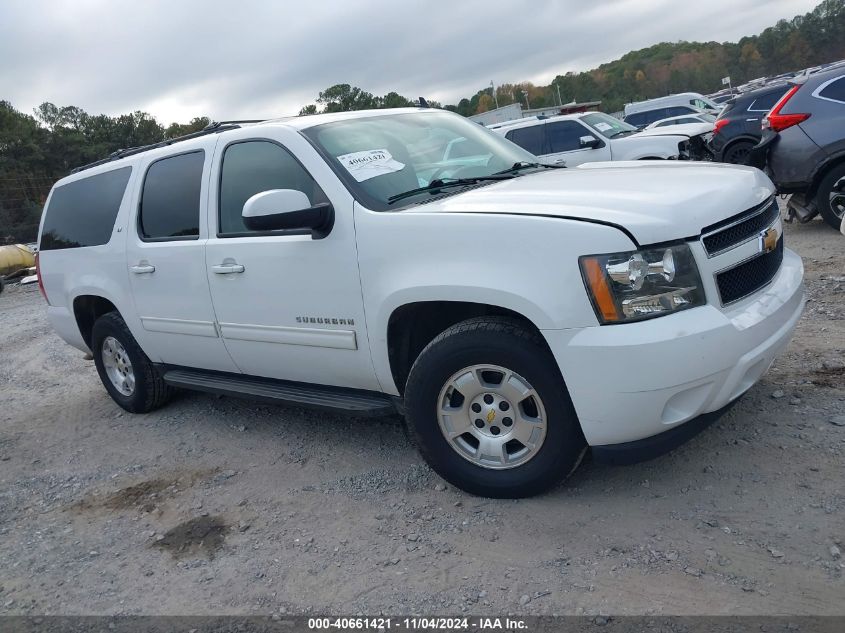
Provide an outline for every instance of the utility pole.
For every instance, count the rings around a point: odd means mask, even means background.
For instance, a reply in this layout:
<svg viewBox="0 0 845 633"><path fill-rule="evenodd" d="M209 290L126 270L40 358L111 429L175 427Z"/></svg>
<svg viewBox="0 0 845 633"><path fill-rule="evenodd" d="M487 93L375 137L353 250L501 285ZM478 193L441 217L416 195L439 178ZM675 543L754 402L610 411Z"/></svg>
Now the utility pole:
<svg viewBox="0 0 845 633"><path fill-rule="evenodd" d="M493 81L491 80L490 84L492 92L492 96L493 96L496 108L497 110L499 107L495 87Z"/></svg>
<svg viewBox="0 0 845 633"><path fill-rule="evenodd" d="M524 91L524 93L526 104L526 109L529 110L530 110L530 105L527 91Z"/></svg>
<svg viewBox="0 0 845 633"><path fill-rule="evenodd" d="M559 102L559 106L563 107L562 106L562 101L559 84L556 84L556 86Z"/></svg>

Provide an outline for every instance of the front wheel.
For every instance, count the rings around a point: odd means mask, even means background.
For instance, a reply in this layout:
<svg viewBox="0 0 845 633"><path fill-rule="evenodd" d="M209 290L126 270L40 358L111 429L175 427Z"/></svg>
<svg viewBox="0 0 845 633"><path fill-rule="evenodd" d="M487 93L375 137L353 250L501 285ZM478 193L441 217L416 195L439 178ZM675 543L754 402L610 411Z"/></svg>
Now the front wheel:
<svg viewBox="0 0 845 633"><path fill-rule="evenodd" d="M427 462L444 479L468 492L486 497L515 498L537 494L560 482L576 468L586 449L586 443L556 362L539 334L513 319L497 317L480 317L456 324L439 335L424 349L412 367L405 391L406 417L411 434Z"/></svg>
<svg viewBox="0 0 845 633"><path fill-rule="evenodd" d="M823 219L836 230L840 230L845 214L845 165L839 165L830 171L821 181L816 196L816 204Z"/></svg>

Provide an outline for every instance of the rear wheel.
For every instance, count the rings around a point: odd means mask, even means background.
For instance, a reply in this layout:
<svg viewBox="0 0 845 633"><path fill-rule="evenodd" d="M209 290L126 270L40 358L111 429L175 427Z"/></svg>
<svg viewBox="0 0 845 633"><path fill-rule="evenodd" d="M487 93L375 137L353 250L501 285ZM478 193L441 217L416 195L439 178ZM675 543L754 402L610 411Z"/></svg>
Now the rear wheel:
<svg viewBox="0 0 845 633"><path fill-rule="evenodd" d="M123 320L117 312L110 312L97 319L93 326L91 343L95 364L102 383L112 398L119 406L132 413L144 413L164 405L170 397L172 391L163 380L159 373L137 343Z"/></svg>
<svg viewBox="0 0 845 633"><path fill-rule="evenodd" d="M732 164L744 164L751 150L755 144L747 141L739 141L730 146L724 153L722 162Z"/></svg>
<svg viewBox="0 0 845 633"><path fill-rule="evenodd" d="M406 416L410 431L424 458L439 475L456 486L474 494L491 497L514 498L534 495L558 483L576 468L586 449L586 444L556 362L540 336L517 321L498 317L480 317L456 324L439 335L424 349L412 367L405 392Z"/></svg>
<svg viewBox="0 0 845 633"><path fill-rule="evenodd" d="M845 215L845 163L832 169L821 181L816 196L816 204L822 217L829 225L838 230L840 229Z"/></svg>

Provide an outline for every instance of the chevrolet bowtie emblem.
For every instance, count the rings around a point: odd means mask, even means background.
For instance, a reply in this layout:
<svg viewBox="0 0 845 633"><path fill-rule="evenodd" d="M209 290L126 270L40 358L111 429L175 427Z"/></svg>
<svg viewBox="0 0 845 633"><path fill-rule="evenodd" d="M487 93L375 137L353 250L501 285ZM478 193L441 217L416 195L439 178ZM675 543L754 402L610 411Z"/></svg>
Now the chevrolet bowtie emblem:
<svg viewBox="0 0 845 633"><path fill-rule="evenodd" d="M770 253L776 249L778 241L778 231L774 228L770 228L760 234L760 245L762 253Z"/></svg>
<svg viewBox="0 0 845 633"><path fill-rule="evenodd" d="M495 418L495 411L491 409L488 413L486 417L488 423L492 423L492 422Z"/></svg>

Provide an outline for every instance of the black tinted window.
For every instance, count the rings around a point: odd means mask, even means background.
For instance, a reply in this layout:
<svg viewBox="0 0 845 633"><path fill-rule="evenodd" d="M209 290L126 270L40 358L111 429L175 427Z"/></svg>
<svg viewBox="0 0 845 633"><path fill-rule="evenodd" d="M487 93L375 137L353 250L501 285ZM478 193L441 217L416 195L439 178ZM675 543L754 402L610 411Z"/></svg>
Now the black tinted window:
<svg viewBox="0 0 845 633"><path fill-rule="evenodd" d="M786 91L789 86L785 86L781 89L768 94L759 96L749 105L748 110L751 111L763 111L767 112L772 109L777 102Z"/></svg>
<svg viewBox="0 0 845 633"><path fill-rule="evenodd" d="M661 118L667 118L675 116L679 116L690 113L696 111L692 108L687 106L676 106L672 107L665 108L665 114L661 117L654 120L658 120Z"/></svg>
<svg viewBox="0 0 845 633"><path fill-rule="evenodd" d="M224 153L220 185L219 234L237 234L249 232L243 223L242 214L243 207L247 200L255 194L274 189L292 189L304 192L313 206L328 200L325 195L310 175L288 151L277 144L267 141L250 141L230 145Z"/></svg>
<svg viewBox="0 0 845 633"><path fill-rule="evenodd" d="M570 151L580 149L580 136L593 136L581 125L573 121L558 121L546 123L546 134L551 153Z"/></svg>
<svg viewBox="0 0 845 633"><path fill-rule="evenodd" d="M640 127L647 125L654 122L675 115L666 113L674 108L658 108L658 109L646 111L630 115L624 119L626 123ZM684 111L677 114L683 114L688 111Z"/></svg>
<svg viewBox="0 0 845 633"><path fill-rule="evenodd" d="M534 155L541 155L546 153L544 139L544 125L540 124L509 131L506 135L507 139L513 142Z"/></svg>
<svg viewBox="0 0 845 633"><path fill-rule="evenodd" d="M629 124L634 126L641 127L647 124L646 117L646 113L636 113L624 117L624 121Z"/></svg>
<svg viewBox="0 0 845 633"><path fill-rule="evenodd" d="M54 190L47 209L40 244L40 250L47 250L102 245L109 241L117 214L131 173L131 166L99 174L58 187Z"/></svg>
<svg viewBox="0 0 845 633"><path fill-rule="evenodd" d="M843 102L845 102L845 77L842 77L827 85L819 94L819 96L825 98Z"/></svg>
<svg viewBox="0 0 845 633"><path fill-rule="evenodd" d="M139 234L146 239L159 239L176 238L193 239L199 236L199 214L201 183L204 159L204 152L199 151L163 159L153 163L147 171L142 194L139 216Z"/></svg>

